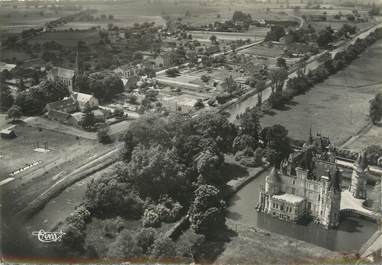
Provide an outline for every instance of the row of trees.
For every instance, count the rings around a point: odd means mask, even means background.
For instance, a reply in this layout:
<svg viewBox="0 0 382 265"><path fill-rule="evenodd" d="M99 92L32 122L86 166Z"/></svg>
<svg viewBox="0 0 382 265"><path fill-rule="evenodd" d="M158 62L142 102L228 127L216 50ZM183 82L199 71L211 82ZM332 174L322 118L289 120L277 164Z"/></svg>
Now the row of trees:
<svg viewBox="0 0 382 265"><path fill-rule="evenodd" d="M339 52L332 59L330 55L322 58L323 62L320 66L313 70L311 70L306 74L305 72L304 61L301 62L300 70L296 77L288 79L286 86L286 90L282 92L282 87L285 80L284 76L277 82L280 86L278 86L279 90L275 89L276 93L273 92L269 100L271 107L277 108L289 101L296 95L304 93L313 86L318 83L323 81L331 75L341 70L352 62L359 54L376 41L379 32L375 33L372 33L364 39L357 39L354 44L350 45L346 50ZM372 110L374 117L374 113L378 113L377 108L373 107ZM375 106L379 104L373 103Z"/></svg>

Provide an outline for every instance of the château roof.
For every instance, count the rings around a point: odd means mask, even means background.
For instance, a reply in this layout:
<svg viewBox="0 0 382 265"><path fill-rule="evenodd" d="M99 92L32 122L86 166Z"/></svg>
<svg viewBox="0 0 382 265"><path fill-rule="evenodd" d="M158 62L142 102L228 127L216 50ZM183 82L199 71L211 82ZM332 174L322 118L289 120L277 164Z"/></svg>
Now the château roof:
<svg viewBox="0 0 382 265"><path fill-rule="evenodd" d="M292 204L298 204L304 201L305 199L305 198L298 196L297 196L293 194L285 193L286 194L278 195L274 195L271 197L277 200L280 200L285 201Z"/></svg>

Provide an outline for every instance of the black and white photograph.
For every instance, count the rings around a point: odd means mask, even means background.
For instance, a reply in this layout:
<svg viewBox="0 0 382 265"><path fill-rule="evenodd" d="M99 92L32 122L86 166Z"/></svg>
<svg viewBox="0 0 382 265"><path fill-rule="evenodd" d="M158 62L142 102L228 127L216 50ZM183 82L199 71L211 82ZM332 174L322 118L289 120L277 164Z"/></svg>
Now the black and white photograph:
<svg viewBox="0 0 382 265"><path fill-rule="evenodd" d="M0 264L130 264L297 265L382 264L382 0L0 0Z"/></svg>

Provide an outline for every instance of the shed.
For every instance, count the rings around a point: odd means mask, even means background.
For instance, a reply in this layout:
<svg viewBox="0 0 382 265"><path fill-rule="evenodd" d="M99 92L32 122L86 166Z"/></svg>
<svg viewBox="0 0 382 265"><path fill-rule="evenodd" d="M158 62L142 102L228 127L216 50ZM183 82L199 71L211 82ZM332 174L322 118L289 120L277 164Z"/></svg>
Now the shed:
<svg viewBox="0 0 382 265"><path fill-rule="evenodd" d="M15 126L11 126L11 127L1 130L0 133L1 138L6 139L12 139L16 137L16 135L14 129Z"/></svg>

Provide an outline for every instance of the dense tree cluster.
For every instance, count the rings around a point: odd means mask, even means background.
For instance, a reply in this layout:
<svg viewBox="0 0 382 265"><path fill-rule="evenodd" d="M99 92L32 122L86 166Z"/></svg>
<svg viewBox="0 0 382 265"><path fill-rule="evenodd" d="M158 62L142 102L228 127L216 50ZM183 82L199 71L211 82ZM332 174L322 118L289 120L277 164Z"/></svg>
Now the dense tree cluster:
<svg viewBox="0 0 382 265"><path fill-rule="evenodd" d="M115 95L124 91L124 87L121 79L114 75L102 73L95 73L88 76L83 75L79 77L76 81L81 92L89 94L92 94L102 102L107 102L111 100Z"/></svg>
<svg viewBox="0 0 382 265"><path fill-rule="evenodd" d="M370 102L369 113L369 115L373 123L374 125L382 119L382 93L378 93Z"/></svg>
<svg viewBox="0 0 382 265"><path fill-rule="evenodd" d="M20 107L24 115L41 115L47 103L53 102L61 99L69 95L69 91L66 85L59 81L43 81L37 86L29 88L28 90L22 91L18 94L15 100L14 104Z"/></svg>

